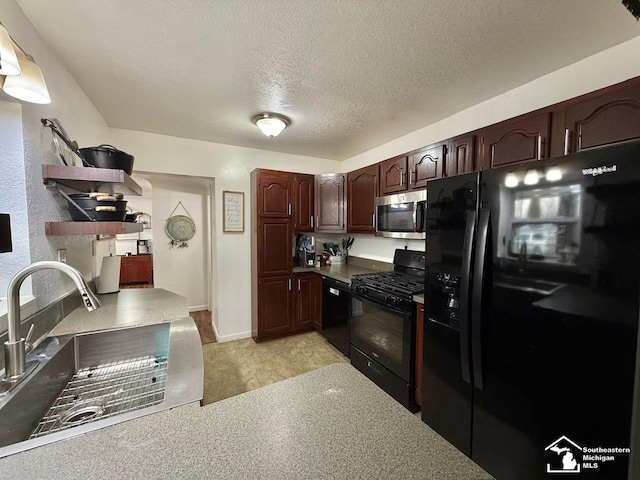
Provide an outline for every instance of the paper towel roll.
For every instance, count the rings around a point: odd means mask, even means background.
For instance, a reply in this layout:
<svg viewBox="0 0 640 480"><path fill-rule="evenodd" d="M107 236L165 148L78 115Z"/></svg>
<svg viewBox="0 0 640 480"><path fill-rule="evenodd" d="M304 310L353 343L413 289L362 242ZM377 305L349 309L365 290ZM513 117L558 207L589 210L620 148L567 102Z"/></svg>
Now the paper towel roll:
<svg viewBox="0 0 640 480"><path fill-rule="evenodd" d="M120 256L110 256L106 257L103 257L100 275L97 282L97 294L114 293L119 291L121 260Z"/></svg>

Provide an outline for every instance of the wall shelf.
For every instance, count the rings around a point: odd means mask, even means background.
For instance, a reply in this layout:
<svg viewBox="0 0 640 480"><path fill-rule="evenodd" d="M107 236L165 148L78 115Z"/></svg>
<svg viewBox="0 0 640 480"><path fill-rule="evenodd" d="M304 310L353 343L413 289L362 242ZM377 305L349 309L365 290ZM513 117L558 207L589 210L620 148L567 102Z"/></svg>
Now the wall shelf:
<svg viewBox="0 0 640 480"><path fill-rule="evenodd" d="M47 236L85 235L109 235L124 234L140 232L143 230L143 225L138 223L130 222L85 222L45 222L45 232Z"/></svg>
<svg viewBox="0 0 640 480"><path fill-rule="evenodd" d="M78 192L99 192L119 193L140 196L142 195L142 188L125 172L121 170L111 169L67 166L46 164L42 166L42 173L44 184L50 184L55 181L56 186L63 186L74 190Z"/></svg>

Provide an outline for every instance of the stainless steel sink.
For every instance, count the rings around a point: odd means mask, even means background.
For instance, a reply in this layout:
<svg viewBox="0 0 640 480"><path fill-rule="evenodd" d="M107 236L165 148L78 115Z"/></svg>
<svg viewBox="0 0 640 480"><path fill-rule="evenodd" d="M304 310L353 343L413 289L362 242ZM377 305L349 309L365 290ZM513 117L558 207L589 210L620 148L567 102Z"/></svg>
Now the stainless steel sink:
<svg viewBox="0 0 640 480"><path fill-rule="evenodd" d="M0 457L118 423L123 421L201 400L203 389L203 366L200 339L194 321L190 317L165 323L82 334L47 338L27 356L27 363L35 366L30 376L14 389L0 396Z"/></svg>
<svg viewBox="0 0 640 480"><path fill-rule="evenodd" d="M494 285L499 287L512 289L543 295L550 295L565 285L566 284L548 281L544 280L525 278L513 276L503 276L495 279Z"/></svg>

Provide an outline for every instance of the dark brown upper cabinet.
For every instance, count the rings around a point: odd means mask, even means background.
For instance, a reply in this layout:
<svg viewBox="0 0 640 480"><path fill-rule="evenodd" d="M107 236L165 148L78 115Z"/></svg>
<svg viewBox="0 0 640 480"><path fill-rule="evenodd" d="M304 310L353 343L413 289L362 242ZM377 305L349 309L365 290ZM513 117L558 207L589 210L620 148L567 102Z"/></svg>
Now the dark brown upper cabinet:
<svg viewBox="0 0 640 480"><path fill-rule="evenodd" d="M626 83L621 87L608 89L607 93L595 96L589 95L567 106L565 111L564 152L560 153L572 153L587 149L600 147L625 141L640 139L640 83L636 82Z"/></svg>
<svg viewBox="0 0 640 480"><path fill-rule="evenodd" d="M353 233L375 233L375 199L378 195L379 191L378 179L379 165L375 164L349 173L347 177L347 231Z"/></svg>
<svg viewBox="0 0 640 480"><path fill-rule="evenodd" d="M315 211L316 215L315 232L325 232L346 233L346 207L345 184L345 174L330 174L328 175L318 175L315 179Z"/></svg>
<svg viewBox="0 0 640 480"><path fill-rule="evenodd" d="M443 165L446 153L446 143L439 143L421 149L409 154L408 158L409 180L409 190L420 189L427 187L427 181L442 177Z"/></svg>
<svg viewBox="0 0 640 480"><path fill-rule="evenodd" d="M293 189L293 226L294 232L313 232L315 224L315 213L314 209L315 199L314 189L315 179L314 175L295 174L292 181Z"/></svg>
<svg viewBox="0 0 640 480"><path fill-rule="evenodd" d="M481 147L483 163L483 169L487 169L535 160L539 160L548 156L548 144L551 112L546 111L521 117L497 124L483 130Z"/></svg>
<svg viewBox="0 0 640 480"><path fill-rule="evenodd" d="M380 195L388 195L400 192L406 191L408 187L408 181L407 156L403 155L380 162Z"/></svg>
<svg viewBox="0 0 640 480"><path fill-rule="evenodd" d="M454 138L450 140L446 156L445 165L443 176L452 176L460 174L472 172L476 170L475 157L475 135L462 135Z"/></svg>
<svg viewBox="0 0 640 480"><path fill-rule="evenodd" d="M287 172L283 172L267 170L261 170L259 175L257 197L258 215L264 217L290 217L292 209L291 180L291 174Z"/></svg>
<svg viewBox="0 0 640 480"><path fill-rule="evenodd" d="M290 219L286 218L259 218L257 226L258 235L257 260L259 264L258 274L260 277L265 276L288 275L291 273L292 265L292 238L293 234Z"/></svg>

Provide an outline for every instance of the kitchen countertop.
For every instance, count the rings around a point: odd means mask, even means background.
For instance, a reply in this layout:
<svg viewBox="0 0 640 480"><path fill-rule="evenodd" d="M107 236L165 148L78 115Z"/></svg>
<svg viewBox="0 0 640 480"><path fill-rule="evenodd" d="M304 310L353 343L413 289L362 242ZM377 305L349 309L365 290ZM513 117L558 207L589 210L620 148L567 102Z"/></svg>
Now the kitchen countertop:
<svg viewBox="0 0 640 480"><path fill-rule="evenodd" d="M275 478L286 479L310 478L319 479L351 478L436 479L441 480L492 479L488 474L348 364L336 364L203 407L193 404L134 420L1 459L0 470L8 478L204 478L249 479Z"/></svg>
<svg viewBox="0 0 640 480"><path fill-rule="evenodd" d="M381 261L353 256L349 256L346 263L334 264L316 268L294 267L292 273L317 273L346 283L351 285L351 280L354 275L370 273L378 271L386 271L393 270L394 267L392 263L388 263Z"/></svg>
<svg viewBox="0 0 640 480"><path fill-rule="evenodd" d="M163 289L155 288L147 289L123 289L119 293L98 295L102 307L89 313L82 305L73 311L51 330L49 336L83 333L92 331L133 326L137 325L161 323L189 316L186 298Z"/></svg>
<svg viewBox="0 0 640 480"><path fill-rule="evenodd" d="M424 295L415 295L414 294L413 299L414 302L424 304Z"/></svg>

